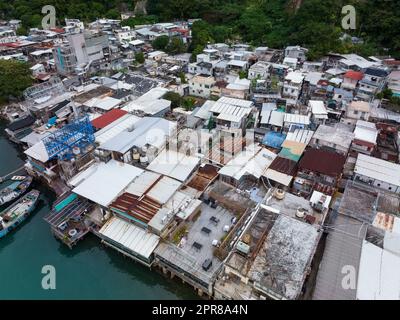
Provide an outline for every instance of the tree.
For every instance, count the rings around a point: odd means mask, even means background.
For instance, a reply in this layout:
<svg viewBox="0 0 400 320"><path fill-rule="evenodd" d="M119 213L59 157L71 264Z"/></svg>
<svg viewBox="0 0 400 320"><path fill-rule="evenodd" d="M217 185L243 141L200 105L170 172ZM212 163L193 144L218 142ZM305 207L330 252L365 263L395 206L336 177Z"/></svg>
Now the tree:
<svg viewBox="0 0 400 320"><path fill-rule="evenodd" d="M241 71L239 71L239 78L242 79L246 79L248 75L248 72L243 70Z"/></svg>
<svg viewBox="0 0 400 320"><path fill-rule="evenodd" d="M182 99L180 95L179 94L175 92L170 91L164 94L163 99L165 99L171 101L171 105L172 109L179 107L180 107Z"/></svg>
<svg viewBox="0 0 400 320"><path fill-rule="evenodd" d="M196 100L192 97L187 97L185 98L184 98L182 103L183 107L186 111L190 111L193 110Z"/></svg>
<svg viewBox="0 0 400 320"><path fill-rule="evenodd" d="M168 36L167 35L163 35L158 37L152 42L152 47L157 50L162 50L164 51L167 46L168 45L170 40Z"/></svg>
<svg viewBox="0 0 400 320"><path fill-rule="evenodd" d="M119 11L116 9L110 9L110 11L109 9L105 15L107 18L112 19L119 19L120 17Z"/></svg>
<svg viewBox="0 0 400 320"><path fill-rule="evenodd" d="M33 81L29 67L28 63L11 60L0 60L0 102L4 103L8 101L12 97L17 98L21 97L24 90L28 87L32 85Z"/></svg>
<svg viewBox="0 0 400 320"><path fill-rule="evenodd" d="M135 61L140 64L143 64L145 62L145 58L143 52L139 52L135 53Z"/></svg>
<svg viewBox="0 0 400 320"><path fill-rule="evenodd" d="M180 79L182 84L186 84L187 82L186 77L184 72L180 72L179 75Z"/></svg>
<svg viewBox="0 0 400 320"><path fill-rule="evenodd" d="M173 37L169 42L165 49L169 54L177 54L186 52L186 47L181 38L175 37Z"/></svg>

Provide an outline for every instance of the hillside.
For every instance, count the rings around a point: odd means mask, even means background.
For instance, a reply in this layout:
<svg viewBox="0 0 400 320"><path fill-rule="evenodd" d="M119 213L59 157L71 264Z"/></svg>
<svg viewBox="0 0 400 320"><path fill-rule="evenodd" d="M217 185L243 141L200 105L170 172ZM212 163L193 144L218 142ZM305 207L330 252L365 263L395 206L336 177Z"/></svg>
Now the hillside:
<svg viewBox="0 0 400 320"><path fill-rule="evenodd" d="M298 44L309 47L311 57L317 57L329 51L346 52L356 52L364 55L379 54L390 54L400 57L400 8L397 1L367 0L216 0L147 0L146 10L149 16L133 19L127 23L132 25L149 21L170 21L178 19L201 18L207 22L198 28L200 32L197 36L199 43L192 45L192 50L206 41L242 40L257 45L264 44L271 47L281 47L291 44ZM58 23L62 24L65 17L78 18L89 22L99 17L118 18L121 11L129 10L133 11L138 1L106 0L85 1L81 0L69 0L67 7L64 1L56 0L0 0L0 19L17 18L22 20L25 28L19 32L23 33L28 27L39 26L41 19L41 6L48 4L52 4L56 6ZM364 45L354 45L350 42L339 41L339 37L344 31L341 27L342 16L341 11L343 5L353 4L356 9L357 29L347 33L364 39Z"/></svg>

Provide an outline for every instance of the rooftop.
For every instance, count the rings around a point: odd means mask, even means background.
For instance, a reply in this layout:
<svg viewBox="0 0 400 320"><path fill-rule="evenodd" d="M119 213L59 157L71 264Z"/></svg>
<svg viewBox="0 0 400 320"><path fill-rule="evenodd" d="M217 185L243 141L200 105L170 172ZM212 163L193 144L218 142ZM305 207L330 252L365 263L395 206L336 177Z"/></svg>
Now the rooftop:
<svg viewBox="0 0 400 320"><path fill-rule="evenodd" d="M348 150L351 144L354 137L354 134L348 130L346 130L340 126L335 126L319 125L313 136L313 139L316 139L337 145L341 146Z"/></svg>
<svg viewBox="0 0 400 320"><path fill-rule="evenodd" d="M359 268L362 242L365 237L367 225L350 217L339 215L328 228L329 232L327 238L323 256L317 276L315 288L313 294L313 300L356 300L356 289L348 288L343 288L342 281L344 268L348 266L353 266L357 272Z"/></svg>
<svg viewBox="0 0 400 320"><path fill-rule="evenodd" d="M108 220L100 230L99 233L105 237L119 244L128 249L128 252L132 252L143 257L147 259L150 257L154 250L157 246L159 242L159 237L143 229L125 221L116 217L113 217L109 220Z"/></svg>
<svg viewBox="0 0 400 320"><path fill-rule="evenodd" d="M354 171L356 173L364 176L391 184L396 186L400 186L400 165L387 161L377 158L369 156L359 153L357 159Z"/></svg>
<svg viewBox="0 0 400 320"><path fill-rule="evenodd" d="M127 187L127 185L144 171L136 167L113 160L106 163L96 163L94 164L84 171L78 174L70 180L70 184L75 187L72 191L77 194L94 202L102 206L107 207L118 195L121 192Z"/></svg>
<svg viewBox="0 0 400 320"><path fill-rule="evenodd" d="M256 286L260 289L286 299L297 299L301 294L302 288L306 277L318 243L320 235L316 229L308 224L299 221L284 215L278 215L276 222L272 227L250 270L250 278L256 282Z"/></svg>
<svg viewBox="0 0 400 320"><path fill-rule="evenodd" d="M299 163L299 169L303 169L334 177L339 176L342 172L344 164L346 160L344 156L337 153L320 149L312 149L305 150L305 152Z"/></svg>
<svg viewBox="0 0 400 320"><path fill-rule="evenodd" d="M127 112L123 110L118 109L114 109L107 112L101 116L97 118L92 121L92 125L97 129L101 129L105 127L116 120L127 114Z"/></svg>
<svg viewBox="0 0 400 320"><path fill-rule="evenodd" d="M198 165L200 163L200 159L194 156L188 156L182 153L177 152L172 150L163 150L149 165L146 169L163 174L169 176L180 181L186 181Z"/></svg>
<svg viewBox="0 0 400 320"><path fill-rule="evenodd" d="M171 137L176 130L176 124L177 123L160 118L152 117L140 118L132 127L121 132L100 145L99 148L106 150L118 152L125 154L126 152L134 147L141 148L149 145L154 146L157 148L162 148L166 142L166 139Z"/></svg>

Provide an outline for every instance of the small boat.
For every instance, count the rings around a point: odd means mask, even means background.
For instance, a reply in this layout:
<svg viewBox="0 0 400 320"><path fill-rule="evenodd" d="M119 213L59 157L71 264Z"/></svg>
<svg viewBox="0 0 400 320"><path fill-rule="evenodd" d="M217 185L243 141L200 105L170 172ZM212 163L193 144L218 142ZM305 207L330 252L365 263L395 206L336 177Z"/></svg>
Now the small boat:
<svg viewBox="0 0 400 320"><path fill-rule="evenodd" d="M9 202L14 200L26 192L32 182L32 177L30 176L24 176L24 180L18 180L13 182L8 186L0 190L0 206L1 206Z"/></svg>
<svg viewBox="0 0 400 320"><path fill-rule="evenodd" d="M30 214L36 206L40 195L40 192L36 190L31 190L27 194L0 213L0 238L4 237L8 233L15 228L25 220Z"/></svg>

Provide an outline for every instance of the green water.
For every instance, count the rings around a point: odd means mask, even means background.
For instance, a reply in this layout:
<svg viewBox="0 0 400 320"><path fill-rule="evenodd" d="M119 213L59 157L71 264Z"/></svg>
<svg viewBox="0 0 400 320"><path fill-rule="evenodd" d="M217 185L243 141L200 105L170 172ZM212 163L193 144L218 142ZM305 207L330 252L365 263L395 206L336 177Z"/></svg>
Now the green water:
<svg viewBox="0 0 400 320"><path fill-rule="evenodd" d="M39 189L42 193L39 205L30 217L17 229L0 240L0 300L7 299L197 299L192 289L184 285L180 281L167 279L158 273L133 262L110 248L106 248L101 245L99 239L91 234L71 250L56 240L52 235L48 226L43 219L55 198L54 194L36 183L35 188ZM21 166L23 162L20 151L4 137L4 123L0 123L0 177ZM44 265L53 265L56 270L56 290L43 290L41 284L43 275L41 271Z"/></svg>

